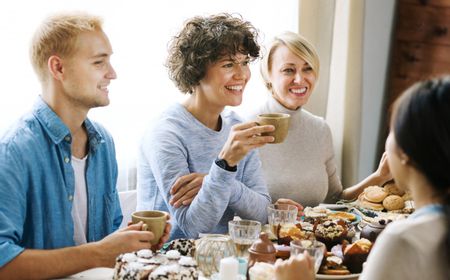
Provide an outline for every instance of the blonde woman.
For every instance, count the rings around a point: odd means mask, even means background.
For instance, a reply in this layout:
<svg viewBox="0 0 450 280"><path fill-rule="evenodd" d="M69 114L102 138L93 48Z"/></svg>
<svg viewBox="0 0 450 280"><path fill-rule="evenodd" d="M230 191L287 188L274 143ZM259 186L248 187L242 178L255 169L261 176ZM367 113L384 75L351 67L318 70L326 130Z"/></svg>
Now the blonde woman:
<svg viewBox="0 0 450 280"><path fill-rule="evenodd" d="M362 192L365 187L382 183L390 178L390 174L386 171L384 157L377 171L355 186L343 191L342 185L337 170L333 148L331 131L324 119L314 115L303 108L312 94L319 76L319 58L313 46L301 35L291 32L285 32L274 38L261 62L261 73L268 91L268 100L247 118L254 119L260 113L286 113L291 115L291 122L287 138L283 143L274 145L266 145L260 149L260 155L263 165L263 169L268 186L269 192L273 200L282 203L294 204L300 209L304 206L315 206L322 202L334 202L338 199L352 199Z"/></svg>

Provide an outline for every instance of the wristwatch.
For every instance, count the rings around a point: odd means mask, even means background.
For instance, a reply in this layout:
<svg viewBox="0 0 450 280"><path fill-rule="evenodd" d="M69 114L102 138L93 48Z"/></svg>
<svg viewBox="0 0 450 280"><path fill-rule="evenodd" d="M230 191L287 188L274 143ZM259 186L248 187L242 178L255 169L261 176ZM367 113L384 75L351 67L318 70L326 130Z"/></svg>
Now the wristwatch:
<svg viewBox="0 0 450 280"><path fill-rule="evenodd" d="M223 159L217 158L215 161L216 165L225 170L228 171L234 172L237 171L237 165L235 166L230 166L225 159Z"/></svg>

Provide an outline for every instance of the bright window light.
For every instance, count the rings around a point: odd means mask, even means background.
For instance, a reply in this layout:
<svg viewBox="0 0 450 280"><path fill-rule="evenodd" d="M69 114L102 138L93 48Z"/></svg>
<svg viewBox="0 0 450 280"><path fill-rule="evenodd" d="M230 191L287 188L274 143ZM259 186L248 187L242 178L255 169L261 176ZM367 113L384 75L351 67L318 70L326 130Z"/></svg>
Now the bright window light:
<svg viewBox="0 0 450 280"><path fill-rule="evenodd" d="M103 124L112 134L115 141L120 170L128 170L129 164L133 164L141 136L151 121L172 103L181 101L184 97L169 79L164 63L167 55L167 46L169 41L180 29L184 21L193 16L223 12L238 13L260 30L260 42L264 45L275 35L284 31L298 31L299 0L274 1L270 0L168 0L162 1L132 0L128 1L108 0L47 0L33 1L18 0L2 2L0 10L0 32L2 39L0 46L0 70L2 98L0 105L0 134L25 112L29 110L40 92L41 88L29 62L28 50L31 37L39 23L50 14L63 11L79 10L101 16L104 20L104 29L111 42L113 49L112 63L119 77L109 86L111 103L108 107L90 110L89 117ZM241 114L265 101L266 93L259 71L259 63L255 62L251 67L253 74L244 94L243 104L234 110ZM127 188L120 185L127 184L127 175L120 174L119 189Z"/></svg>

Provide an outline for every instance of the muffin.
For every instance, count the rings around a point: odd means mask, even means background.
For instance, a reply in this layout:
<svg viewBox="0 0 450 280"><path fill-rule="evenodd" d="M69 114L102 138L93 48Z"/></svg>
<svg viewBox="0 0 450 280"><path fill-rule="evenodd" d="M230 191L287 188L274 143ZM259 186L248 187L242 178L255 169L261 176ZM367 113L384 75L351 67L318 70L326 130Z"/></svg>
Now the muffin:
<svg viewBox="0 0 450 280"><path fill-rule="evenodd" d="M373 243L365 238L361 238L363 239L358 240L352 244L345 247L344 252L344 256L343 263L348 269L351 273L362 273L363 263L366 261Z"/></svg>
<svg viewBox="0 0 450 280"><path fill-rule="evenodd" d="M314 231L315 236L318 241L322 242L327 246L327 250L331 250L331 248L335 245L342 243L342 241L346 239L347 235L347 227L344 221L340 220L338 221L326 221L320 224L317 224Z"/></svg>

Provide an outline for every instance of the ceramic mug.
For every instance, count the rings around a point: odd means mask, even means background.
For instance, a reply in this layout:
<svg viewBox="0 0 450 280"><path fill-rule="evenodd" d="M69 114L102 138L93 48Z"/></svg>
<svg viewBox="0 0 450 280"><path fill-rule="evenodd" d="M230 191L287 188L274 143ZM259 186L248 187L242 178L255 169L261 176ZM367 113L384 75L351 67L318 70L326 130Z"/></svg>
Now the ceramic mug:
<svg viewBox="0 0 450 280"><path fill-rule="evenodd" d="M262 133L263 136L272 136L275 138L273 142L270 142L270 144L282 143L287 136L289 127L290 119L290 115L282 113L269 113L267 114L262 114L258 115L256 120L259 125L272 125L276 128L274 131Z"/></svg>
<svg viewBox="0 0 450 280"><path fill-rule="evenodd" d="M167 221L167 217L168 213L163 211L153 210L148 210L146 211L139 211L132 213L132 222L133 224L137 223L141 221L144 223L142 230L151 231L154 235L154 239L150 241L152 245L157 245L160 239L163 235L164 231Z"/></svg>

